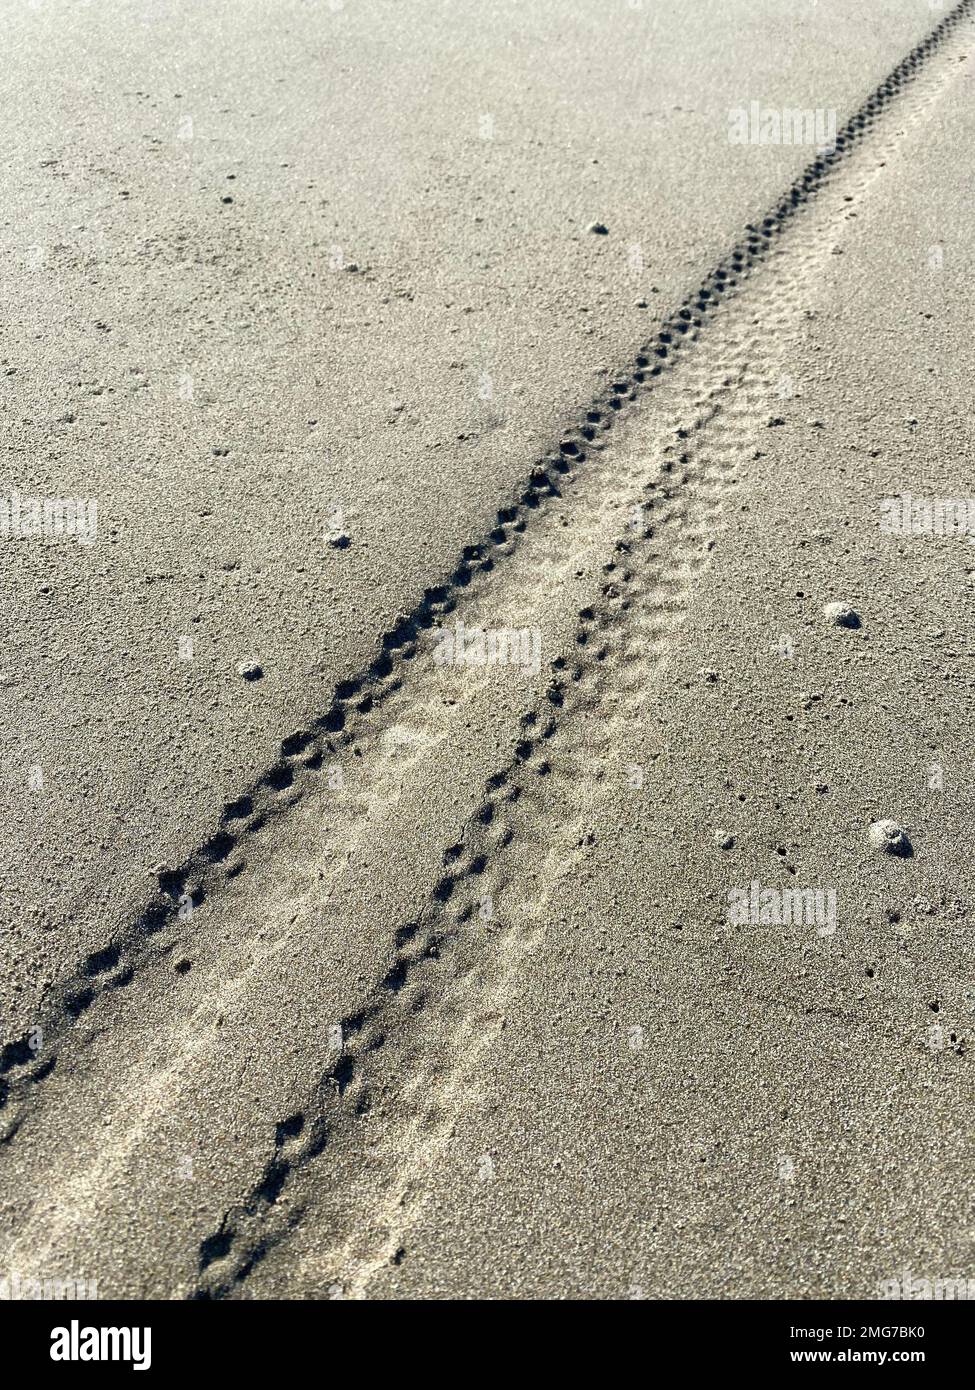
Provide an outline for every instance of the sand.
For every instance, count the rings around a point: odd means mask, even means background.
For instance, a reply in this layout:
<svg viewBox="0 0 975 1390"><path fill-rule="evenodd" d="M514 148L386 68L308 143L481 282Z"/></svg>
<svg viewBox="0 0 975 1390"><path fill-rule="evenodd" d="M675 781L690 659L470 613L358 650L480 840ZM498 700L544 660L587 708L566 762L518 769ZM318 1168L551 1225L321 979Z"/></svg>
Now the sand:
<svg viewBox="0 0 975 1390"><path fill-rule="evenodd" d="M93 542L5 539L5 728L0 1270L96 1279L101 1296L167 1298L875 1298L895 1278L971 1274L968 1050L975 999L968 898L972 552L965 535L885 530L884 498L967 498L972 428L969 213L960 171L971 135L972 15L918 7L641 6L358 5L189 10L43 6L14 16L4 362L8 495L98 499ZM802 182L815 150L728 143L728 110L751 103L837 109L843 145ZM904 853L874 845L869 827L888 819L904 829Z"/></svg>

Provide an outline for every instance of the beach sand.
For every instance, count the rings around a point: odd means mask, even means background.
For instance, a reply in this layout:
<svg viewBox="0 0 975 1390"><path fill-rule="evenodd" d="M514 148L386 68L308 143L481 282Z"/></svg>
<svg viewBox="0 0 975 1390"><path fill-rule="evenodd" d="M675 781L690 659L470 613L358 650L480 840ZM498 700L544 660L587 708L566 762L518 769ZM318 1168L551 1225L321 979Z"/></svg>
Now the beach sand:
<svg viewBox="0 0 975 1390"><path fill-rule="evenodd" d="M975 7L727 5L351 4L342 7L44 6L12 15L4 296L5 497L95 499L97 534L4 539L4 709L0 1271L93 1278L104 1298L871 1298L900 1278L972 1274L969 1060L975 997L970 918L972 547L929 501L968 498L973 411L968 173ZM729 112L752 106L836 111L834 149L729 142Z"/></svg>

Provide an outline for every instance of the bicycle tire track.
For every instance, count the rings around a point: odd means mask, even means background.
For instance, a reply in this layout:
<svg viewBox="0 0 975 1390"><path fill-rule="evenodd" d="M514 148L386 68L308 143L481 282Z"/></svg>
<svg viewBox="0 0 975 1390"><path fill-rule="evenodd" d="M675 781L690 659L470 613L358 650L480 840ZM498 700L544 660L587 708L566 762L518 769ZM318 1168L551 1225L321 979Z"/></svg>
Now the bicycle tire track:
<svg viewBox="0 0 975 1390"><path fill-rule="evenodd" d="M556 729L545 741L558 756L543 757L551 766L537 775L551 786L553 770L581 806L589 799L593 762L592 745L572 741L580 719L615 696L631 714L646 696L647 672L660 670L694 577L706 564L705 531L715 518L719 503L707 500L720 494L767 407L774 352L766 341L780 335L798 312L813 279L817 260L825 253L822 228L812 243L794 245L786 264L749 265L737 283L728 286L727 300L745 299L740 313L714 320L702 334L702 322L691 323L681 344L695 344L696 352L683 356L681 373L668 373L666 360L656 373L655 390L673 388L678 397L675 430L679 441L664 447L660 482L647 483L643 463L627 471L614 458L608 468L620 470L603 501L606 508L623 507L632 497L634 488L659 488L659 536L674 538L668 557L656 555L657 572L645 567L655 558L647 546L656 537L620 537L628 555L638 550L640 558L630 572L620 604L606 594L607 607L595 603L575 633L579 652L598 651L603 644L602 629L620 634L622 644L601 657L573 662L567 679L555 672L556 687L564 678L570 682L567 710L558 714ZM287 1115L276 1125L273 1156L249 1196L233 1208L201 1245L199 1296L236 1292L271 1247L300 1225L301 1216L291 1209L280 1230L264 1231L252 1239L250 1227L266 1225L270 1213L276 1223L282 1214L276 1200L287 1184L302 1174L326 1147L335 1149L344 1136L353 1135L366 1074L374 1075L376 1053L385 1053L381 1066L394 1073L393 1090L399 1085L397 1058L417 1050L424 1055L417 1018L441 1016L426 1004L418 1013L409 1005L403 1013L384 1013L384 1025L392 1036L405 1031L412 1040L401 1050L367 1047L362 1054L363 1067L357 1075L353 1062L360 1056L356 1039L377 1016L367 1013L374 1002L386 1009L390 992L398 999L407 985L394 988L388 971L380 988L346 1019L349 1041L332 1073L326 1070L319 1086L326 1092L302 1111ZM221 858L212 859L213 878L197 885L189 876L163 896L167 922L172 920L185 893L215 896L225 877L236 878L235 857L240 846L272 834L275 821L283 814L292 813L323 774L323 768L356 746L371 756L395 719L417 707L406 682L423 639L456 604L474 595L490 602L492 571L538 530L538 522L528 528L528 515L506 521L492 541L485 566L473 566L466 582L427 626L413 634L383 676L381 698L339 688L336 696L346 714L341 727L284 755L276 768L291 768L291 781L280 771L268 814L254 801L230 822L244 821L244 834ZM531 843L531 791L524 786L505 814L514 819L521 815L520 829L503 845L477 849L480 821L470 822L444 865L444 880L456 865L464 884L427 909L429 916L400 928L413 933L399 940L392 970L406 971L410 978L409 1000L426 985L422 969L432 969L424 952L415 958L421 939L439 952L428 959L438 962L440 947L437 933L448 919L444 903L471 887L472 881L488 882L495 874L498 897L502 901L514 879L505 875L505 851L516 839L521 846ZM492 955L511 963L503 969L484 956L483 943L475 943L470 973L485 972L483 984L499 997L525 955L538 941L538 932L507 932ZM600 435L596 434L577 455L559 453L557 479L547 501L527 508L534 515L573 500L566 497L570 485L589 469L600 467ZM391 1204L389 1217L400 1231L409 1224L409 1204L423 1199L411 1193L418 1162L407 1158L392 1176L401 1197ZM450 1130L408 1108L405 1116L398 1120L401 1152L410 1152L412 1127L437 1135L437 1143L446 1143ZM361 1292L389 1256L386 1237L365 1259L360 1258L349 1286ZM443 1093L450 1109L450 1089L472 1070L477 1057L460 1034L456 1043L457 1061ZM630 409L639 396L645 408L647 379L633 384L606 418L608 425L635 412ZM937 85L913 89L903 106L921 116L937 96ZM134 964L123 956L86 978L117 972L104 986L110 990L132 981L121 978ZM833 205L820 220L826 230L839 228L848 214L838 192ZM573 536L588 529L595 536L601 527L576 505ZM41 1058L27 1064L30 1082L50 1074L53 1058ZM848 186L862 192L877 170L854 168ZM576 686L584 693L600 688L599 705L574 703ZM521 776L535 749L507 764L511 777ZM469 996L461 996L459 1029L470 1028ZM764 288L752 271L776 273L776 284ZM322 1124L331 1125L323 1147L315 1150L315 1136ZM725 462L700 463L700 449L706 448ZM540 786L532 764L524 773L531 787ZM442 996L448 1009L448 989L431 990L431 1002ZM448 936L445 954L449 956L461 932ZM755 319L747 322L755 295L760 296ZM779 249L771 240L759 260ZM94 1002L94 997L72 1016L71 1023ZM603 427L602 419L586 422L594 431ZM457 952L472 952L466 937ZM696 417L686 415L690 396ZM577 667L584 673L575 681L571 676ZM897 146L895 134L884 148ZM529 713L542 718L537 708ZM608 680L606 671L618 673ZM473 920L468 916L457 928Z"/></svg>
<svg viewBox="0 0 975 1390"><path fill-rule="evenodd" d="M768 255L782 231L829 182L887 112L923 73L928 62L971 14L974 0L962 0L878 85L839 131L833 148L813 160L766 216L754 223L630 361L564 431L560 442L539 461L480 541L469 545L442 581L426 589L416 606L379 639L379 652L362 672L337 685L327 712L282 740L279 758L242 793L224 805L214 832L180 865L160 875L159 890L130 927L85 958L74 975L60 986L42 1018L25 1034L0 1048L0 1113L14 1091L23 1094L49 1076L57 1061L56 1042L102 993L127 988L144 961L153 957L152 939L187 907L198 909L226 880L246 867L240 856L250 838L299 801L324 764L360 735L366 722L398 688L421 637L453 610L464 591L514 548L530 517L560 494L563 483L586 465L590 443L628 412L659 378L685 359L704 328ZM14 1115L0 1134L0 1142L11 1139L21 1120ZM34 1042L39 1031L45 1043L38 1049Z"/></svg>
<svg viewBox="0 0 975 1390"><path fill-rule="evenodd" d="M678 503L666 522L682 517L688 528L684 545L678 543L669 558L669 565L648 576L640 573L651 561L624 570L626 590L613 619L610 610L584 610L576 641L583 650L594 637L597 642L596 665L575 664L572 682L583 682L586 675L598 683L610 651L604 634L618 624L626 635L616 659L622 700L597 726L600 732L596 747L585 747L581 755L589 769L579 769L580 754L570 747L562 759L561 773L570 786L593 788L592 764L602 762L646 696L648 672L660 667L666 659L668 618L673 619L695 574L707 565L706 549L699 546L702 525L721 505L693 475L693 453L683 448L678 456L682 473L676 491L664 486L655 496ZM830 253L825 234L838 230L849 216L846 193L821 217L815 242L797 248L781 272L769 305L757 319L749 343L731 352L739 368L737 377L727 377L709 396L730 392L728 407L676 431L681 438L712 425L717 475L727 477L744 442L756 433L762 403L767 403L772 360L768 347L798 314L817 261ZM196 1296L224 1296L236 1292L277 1238L264 1233L242 1240L242 1230L266 1225L276 1203L272 1191L323 1153L341 1123L319 1089L316 1105L294 1119L302 1131L309 1125L305 1143L274 1157L268 1171L276 1181L259 1184L235 1215L228 1212L219 1228L200 1244L201 1282ZM419 1137L411 1164L405 1161L401 1173L392 1175L387 1217L392 1233L380 1241L371 1259L361 1262L349 1285L354 1295L363 1294L373 1274L393 1261L410 1218L407 1211L418 1165L418 1148L431 1149L431 1130L438 1127L441 1146L448 1141L451 1127L449 1096L442 1088L437 1103L400 1121L407 1133ZM429 996L423 976L439 970L446 949L455 951L463 924L474 921L476 906L468 897L448 927L446 911L432 903L406 931L404 946L421 933L422 949L399 954L394 968L401 991L413 987L425 1008ZM362 1017L350 1020L353 1040L365 1024L375 1025L360 1049L355 1042L321 1084L334 1087L336 1102L351 1088L351 1099L343 1121L349 1129L368 1106L368 1069L366 1065L394 1028L389 1019L390 1002L377 995L369 1001ZM573 704L563 700L565 686L556 680L553 690L559 692L560 718L549 716L541 727L547 754L533 766L534 741L526 736L523 754L487 784L480 821L489 826L498 823L498 802L491 797L510 785L522 807L532 802L521 782L513 780L520 774L546 778L556 770L550 750L557 747ZM460 854L460 877L474 880L482 901L504 893L511 880L496 868L508 848L527 833L516 831L510 809L494 842L472 822L453 852ZM509 974L517 974L517 964L532 948L541 930L536 928L509 940ZM483 961L454 971L455 977L477 970L475 1001L491 991L488 965ZM427 1096L442 1078L443 1064L438 1063L409 1085L412 1091ZM913 114L920 118L938 96L938 83L918 93ZM430 1050L429 1056L464 1056L464 1039ZM479 1047L468 1048L468 1061L455 1063L454 1088L470 1070ZM444 901L453 897L457 878L445 858ZM855 188L863 193L877 169L854 172ZM565 843L548 853L559 862L558 878L567 868ZM685 491L704 513L694 529ZM417 1028L405 1028L415 1057ZM535 711L525 718L531 728L539 722L542 713ZM503 990L502 971L492 987L495 995ZM571 822L578 830L583 820L578 807ZM896 146L900 133L888 139L887 149ZM492 955L503 958L504 948L494 945ZM478 1017L482 1024L492 1011L482 1009ZM425 960L432 947L436 968ZM671 591L671 613L662 596ZM607 699L604 691L588 713ZM400 1150L411 1147L407 1137L399 1144ZM664 454L675 454L677 446L671 444ZM417 1015L416 1003L408 1006L410 1015ZM663 464L666 472L675 465L672 460ZM357 1238L353 1233L346 1246L354 1245ZM644 504L652 512L655 498ZM585 683L568 690L585 690ZM477 1033L468 1027L467 1038Z"/></svg>

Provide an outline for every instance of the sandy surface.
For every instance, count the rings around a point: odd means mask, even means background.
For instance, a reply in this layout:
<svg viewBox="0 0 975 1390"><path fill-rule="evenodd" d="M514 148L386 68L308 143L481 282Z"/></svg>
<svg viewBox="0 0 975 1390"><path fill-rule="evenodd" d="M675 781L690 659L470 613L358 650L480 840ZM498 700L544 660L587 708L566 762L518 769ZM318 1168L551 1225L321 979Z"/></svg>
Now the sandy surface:
<svg viewBox="0 0 975 1390"><path fill-rule="evenodd" d="M4 540L4 780L0 1269L86 1277L115 1297L871 1297L904 1267L929 1278L972 1274L969 1048L975 998L970 917L972 550L964 536L884 534L880 506L888 496L967 498L972 450L970 207L972 21L966 9L907 69L896 66L942 17L923 6L499 5L367 5L338 8L67 6L11 9L3 343L6 494L97 498L94 543ZM795 186L814 150L728 144L728 110L754 101L862 114L826 168ZM444 665L436 634L457 626L526 633L521 664ZM822 893L820 917L734 921L729 904L752 887ZM873 849L867 830L887 818L906 828L911 854ZM827 621L830 602L857 610L856 628ZM768 236L743 230L778 207Z"/></svg>

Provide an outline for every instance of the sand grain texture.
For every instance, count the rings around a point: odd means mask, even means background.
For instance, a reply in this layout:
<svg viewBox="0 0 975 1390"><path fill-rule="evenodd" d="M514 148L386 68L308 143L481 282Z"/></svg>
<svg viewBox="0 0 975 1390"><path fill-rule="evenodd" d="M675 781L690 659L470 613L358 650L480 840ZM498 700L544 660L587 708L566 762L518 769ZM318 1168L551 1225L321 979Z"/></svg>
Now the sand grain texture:
<svg viewBox="0 0 975 1390"><path fill-rule="evenodd" d="M608 237L591 235L576 193L566 247L548 227L526 242L494 221L491 246L507 243L502 302L485 299L480 339L449 325L443 278L420 319L399 320L398 282L423 303L431 267L407 252L409 218L433 215L414 191L398 218L379 200L369 245L328 289L331 310L360 281L390 312L357 308L354 356L338 351L327 406L314 398L327 362L304 356L324 308L275 231L264 136L242 160L239 181L261 169L265 197L238 233L213 234L213 284L235 234L238 278L266 288L278 265L300 347L243 332L244 287L220 305L236 353L233 390L254 397L249 416L208 395L196 423L155 422L171 463L112 495L121 572L93 546L89 619L120 590L127 596L34 737L44 766L71 726L77 753L137 734L149 782L133 839L131 770L90 798L62 770L43 831L60 849L61 897L15 925L3 1022L0 1268L91 1272L104 1297L870 1297L901 1269L964 1274L971 1256L968 1053L975 996L968 901L970 550L964 539L882 534L880 501L902 492L964 498L972 453L969 215L956 166L970 148L973 7L963 4L930 35L909 5L836 69L812 33L780 42L769 19L755 83L797 60L843 89L838 148L810 163L779 148L737 183L688 136L685 150L724 185L694 199L654 138L614 162L597 199ZM125 521L149 528L185 472L186 506L223 523L225 540L174 528L166 640L197 614L215 643L203 677L192 662L135 716L134 691L147 691L149 616L135 576L155 549L133 553ZM663 168L654 322L590 249L647 213L631 186L641 159ZM455 666L437 661L438 634L457 625L537 633L538 665ZM411 129L404 178L422 182L432 122L464 100L456 73L411 120L356 99L372 149ZM753 884L834 892L834 919L732 922L728 894ZM436 190L453 216L499 206L499 175L446 146ZM664 8L640 31L648 47L686 44L686 90L702 91L718 30ZM444 392L441 355L494 376L489 342L515 365L523 391L503 403ZM488 72L494 44L542 39L546 7L484 19L465 8ZM437 264L451 295L476 299L473 257L445 232ZM349 16L338 53L396 37L390 9ZM129 653L134 682L97 713L91 699L108 653ZM582 101L547 172L563 175L600 123ZM376 171L345 140L343 198L374 199ZM582 5L548 43L549 61L575 54L597 11ZM304 54L293 89L306 96L318 50L281 25L282 66ZM889 818L906 828L911 854L872 851L869 826ZM381 351L409 383L404 409L374 388ZM327 425L328 445L278 429L284 407ZM613 100L632 118L655 58L647 57ZM285 538L254 550L255 525L269 505ZM566 302L591 299L593 334L568 326ZM392 73L405 78L431 34L423 27ZM516 189L532 178L524 147L503 170ZM604 53L609 70L633 40L610 26ZM158 774L178 731L172 807ZM452 54L459 38L430 8L424 19ZM171 341L154 315L142 360ZM859 627L823 617L839 601L857 611ZM201 438L211 446L212 494L200 481ZM352 496L337 533L325 497ZM730 105L728 73L707 100ZM281 121L298 151L309 130Z"/></svg>

